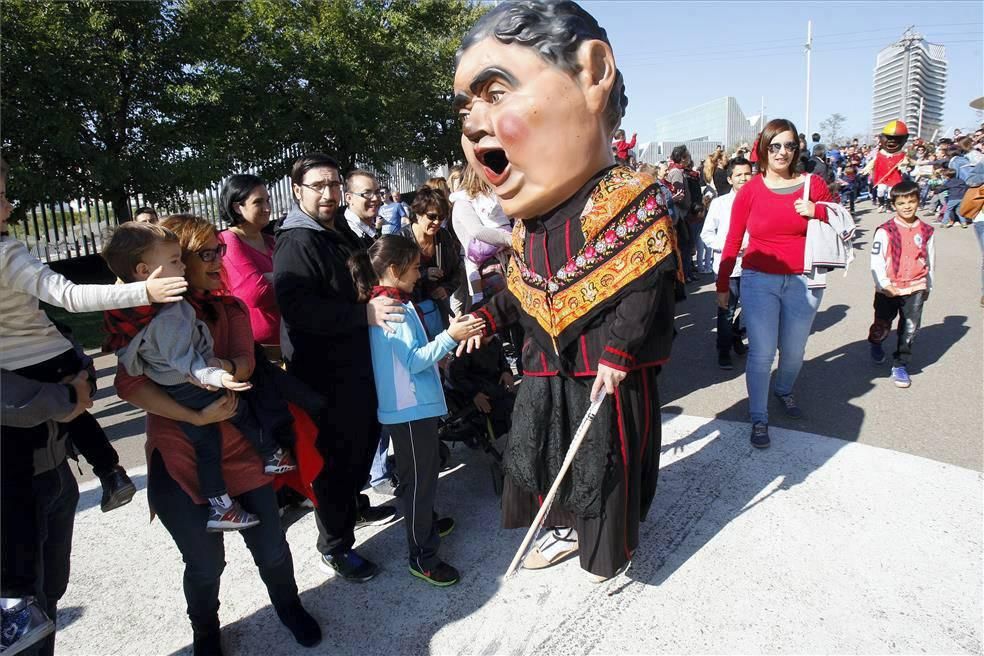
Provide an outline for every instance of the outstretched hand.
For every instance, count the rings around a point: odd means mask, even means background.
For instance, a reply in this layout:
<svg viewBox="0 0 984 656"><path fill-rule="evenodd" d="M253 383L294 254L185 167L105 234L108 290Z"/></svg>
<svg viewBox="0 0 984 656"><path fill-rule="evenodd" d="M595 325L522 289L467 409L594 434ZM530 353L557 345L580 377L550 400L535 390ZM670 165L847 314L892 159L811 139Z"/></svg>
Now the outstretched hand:
<svg viewBox="0 0 984 656"><path fill-rule="evenodd" d="M456 350L456 355L460 357L465 353L471 353L481 347L482 337L480 334L470 337L460 342Z"/></svg>
<svg viewBox="0 0 984 656"><path fill-rule="evenodd" d="M182 277L172 277L160 278L163 268L160 266L150 274L145 282L148 298L151 303L171 303L181 301L188 288L187 281Z"/></svg>

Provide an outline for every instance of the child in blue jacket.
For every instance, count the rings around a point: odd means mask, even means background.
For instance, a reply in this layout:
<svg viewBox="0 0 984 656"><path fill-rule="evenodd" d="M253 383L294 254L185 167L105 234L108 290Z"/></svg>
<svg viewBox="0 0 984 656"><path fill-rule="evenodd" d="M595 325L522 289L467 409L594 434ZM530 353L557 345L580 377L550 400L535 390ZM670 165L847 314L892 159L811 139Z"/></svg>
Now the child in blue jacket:
<svg viewBox="0 0 984 656"><path fill-rule="evenodd" d="M443 587L457 583L459 576L458 570L439 559L438 552L441 537L454 529L451 518L437 519L434 506L439 469L438 418L448 413L437 364L462 341L482 333L484 322L469 315L454 320L448 328L429 343L420 314L410 300L419 275L420 249L411 239L396 235L383 235L367 251L358 251L349 262L360 300L365 301L377 296L386 296L400 300L407 309L405 322L392 324L391 329L369 328L374 379L378 400L378 419L394 444L398 485L396 492L404 514L408 540L410 573L434 585Z"/></svg>

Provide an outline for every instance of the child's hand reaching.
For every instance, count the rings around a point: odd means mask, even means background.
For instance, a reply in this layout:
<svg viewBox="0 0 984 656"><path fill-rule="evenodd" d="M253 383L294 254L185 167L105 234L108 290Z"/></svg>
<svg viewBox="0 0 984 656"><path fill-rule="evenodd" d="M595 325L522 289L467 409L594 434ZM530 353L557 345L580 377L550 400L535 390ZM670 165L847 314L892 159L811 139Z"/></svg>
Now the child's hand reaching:
<svg viewBox="0 0 984 656"><path fill-rule="evenodd" d="M164 267L159 267L150 274L146 281L146 287L148 299L151 303L171 303L181 301L187 289L187 281L182 277L171 277L163 278L159 277Z"/></svg>
<svg viewBox="0 0 984 656"><path fill-rule="evenodd" d="M207 363L208 366L222 369L228 373L233 373L232 363L228 360L220 358L213 357L208 360Z"/></svg>
<svg viewBox="0 0 984 656"><path fill-rule="evenodd" d="M509 391L514 391L516 384L515 379L513 375L510 371L506 371L501 374L499 381L502 386Z"/></svg>
<svg viewBox="0 0 984 656"><path fill-rule="evenodd" d="M237 381L233 375L229 373L224 373L221 378L222 386L226 389L238 392L242 392L250 390L252 386L248 381Z"/></svg>
<svg viewBox="0 0 984 656"><path fill-rule="evenodd" d="M478 392L473 399L473 402L476 408L483 414L490 414L492 410L489 396L483 392Z"/></svg>
<svg viewBox="0 0 984 656"><path fill-rule="evenodd" d="M457 342L468 340L473 337L481 337L485 324L484 320L473 315L467 314L453 319L448 330L449 335Z"/></svg>

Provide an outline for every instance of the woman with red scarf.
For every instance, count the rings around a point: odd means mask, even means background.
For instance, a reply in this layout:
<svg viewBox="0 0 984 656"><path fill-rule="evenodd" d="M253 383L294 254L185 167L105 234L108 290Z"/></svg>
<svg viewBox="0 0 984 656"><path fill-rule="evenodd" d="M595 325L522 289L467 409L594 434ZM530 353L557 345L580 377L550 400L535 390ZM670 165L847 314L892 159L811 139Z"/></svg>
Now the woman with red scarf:
<svg viewBox="0 0 984 656"><path fill-rule="evenodd" d="M145 376L130 376L119 366L115 382L120 397L147 412L148 500L153 513L157 514L181 551L185 564L184 589L193 630L195 655L221 654L218 591L224 563L222 535L205 531L208 506L199 490L194 447L184 436L179 421L200 425L221 422L222 472L230 494L261 520L260 524L240 532L253 556L279 618L302 645L311 646L321 641L321 631L316 621L303 607L298 596L291 553L279 520L278 506L271 477L264 474L260 457L241 433L224 421L234 414L238 399L233 393L198 412L182 406ZM179 236L192 302L213 335L215 356L232 361L243 380L251 376L255 366L253 337L246 307L222 296L221 257L203 258L198 253L217 252L219 244L214 227L204 219L186 215L165 220L165 225Z"/></svg>

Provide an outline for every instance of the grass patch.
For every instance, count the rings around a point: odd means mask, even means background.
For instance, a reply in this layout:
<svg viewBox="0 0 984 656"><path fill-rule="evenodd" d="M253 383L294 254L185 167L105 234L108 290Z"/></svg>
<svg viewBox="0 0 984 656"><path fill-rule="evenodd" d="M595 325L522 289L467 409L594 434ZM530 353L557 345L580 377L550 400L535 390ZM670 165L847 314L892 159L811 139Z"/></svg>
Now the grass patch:
<svg viewBox="0 0 984 656"><path fill-rule="evenodd" d="M74 339L80 343L85 349L97 348L101 346L105 336L103 329L103 315L102 311L79 313L71 313L61 308L41 302L41 307L52 320L66 325L71 329Z"/></svg>

